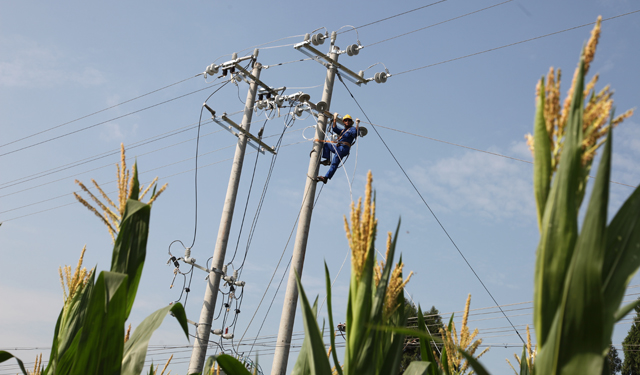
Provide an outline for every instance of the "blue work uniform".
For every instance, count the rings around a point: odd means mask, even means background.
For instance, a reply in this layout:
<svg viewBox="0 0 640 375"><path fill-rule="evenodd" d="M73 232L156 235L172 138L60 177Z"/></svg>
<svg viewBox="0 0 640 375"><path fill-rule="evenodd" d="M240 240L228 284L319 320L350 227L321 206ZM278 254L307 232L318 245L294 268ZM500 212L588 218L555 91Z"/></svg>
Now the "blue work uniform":
<svg viewBox="0 0 640 375"><path fill-rule="evenodd" d="M334 125L333 128L333 132L339 136L338 143L325 143L322 152L322 158L329 159L332 153L335 154L332 160L330 167L325 176L327 179L331 179L335 173L341 162L345 157L349 155L351 145L356 138L357 134L357 130L355 126L352 126L348 128L342 129Z"/></svg>

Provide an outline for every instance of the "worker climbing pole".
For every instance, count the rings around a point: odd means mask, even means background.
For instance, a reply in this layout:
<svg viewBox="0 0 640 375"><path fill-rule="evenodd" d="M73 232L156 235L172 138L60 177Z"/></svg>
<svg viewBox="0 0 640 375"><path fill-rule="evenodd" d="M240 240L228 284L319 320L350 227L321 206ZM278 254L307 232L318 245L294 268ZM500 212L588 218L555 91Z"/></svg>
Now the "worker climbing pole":
<svg viewBox="0 0 640 375"><path fill-rule="evenodd" d="M350 115L346 115L341 119L345 127L342 129L337 126L337 121L338 113L334 113L333 118L333 125L331 129L336 137L335 140L324 140L322 155L323 160L319 163L323 165L331 165L325 176L319 176L315 179L326 184L333 176L338 168L343 165L350 153L350 149L355 143L357 139L360 120L356 118L356 127L353 126L353 120ZM334 155L332 160L331 158L332 153Z"/></svg>

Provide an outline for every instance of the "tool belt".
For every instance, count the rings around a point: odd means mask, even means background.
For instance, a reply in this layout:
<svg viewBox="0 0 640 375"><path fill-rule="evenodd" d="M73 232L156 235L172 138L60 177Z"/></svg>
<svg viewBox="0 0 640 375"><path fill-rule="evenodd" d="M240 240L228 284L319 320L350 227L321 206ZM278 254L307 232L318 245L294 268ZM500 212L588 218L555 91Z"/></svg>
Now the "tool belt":
<svg viewBox="0 0 640 375"><path fill-rule="evenodd" d="M315 139L315 143L316 142L333 143L339 145L347 146L351 147L351 143L343 141L338 141L338 142L323 140Z"/></svg>

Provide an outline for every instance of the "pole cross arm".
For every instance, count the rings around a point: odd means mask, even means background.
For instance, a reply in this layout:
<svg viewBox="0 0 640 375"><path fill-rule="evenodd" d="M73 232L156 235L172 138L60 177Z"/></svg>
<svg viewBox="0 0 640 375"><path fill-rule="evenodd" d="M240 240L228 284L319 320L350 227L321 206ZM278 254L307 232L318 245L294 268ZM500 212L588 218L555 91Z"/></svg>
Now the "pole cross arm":
<svg viewBox="0 0 640 375"><path fill-rule="evenodd" d="M309 41L305 41L294 46L294 48L300 50L300 48L306 48L314 54L325 60L331 64L335 66L340 70L347 74L349 76L346 78L350 78L357 84L368 83L366 82L370 81L352 71L335 60L328 56L324 54L315 48L311 46Z"/></svg>
<svg viewBox="0 0 640 375"><path fill-rule="evenodd" d="M262 147L262 149L266 150L275 155L276 153L275 149L267 145L259 139L234 122L225 115L223 113L222 117L222 121L223 120L246 136L251 140L255 142Z"/></svg>
<svg viewBox="0 0 640 375"><path fill-rule="evenodd" d="M242 71L244 75L250 78L260 86L268 92L275 96L278 95L278 92L269 86L264 83L245 69L239 63L235 63L236 68L241 71Z"/></svg>

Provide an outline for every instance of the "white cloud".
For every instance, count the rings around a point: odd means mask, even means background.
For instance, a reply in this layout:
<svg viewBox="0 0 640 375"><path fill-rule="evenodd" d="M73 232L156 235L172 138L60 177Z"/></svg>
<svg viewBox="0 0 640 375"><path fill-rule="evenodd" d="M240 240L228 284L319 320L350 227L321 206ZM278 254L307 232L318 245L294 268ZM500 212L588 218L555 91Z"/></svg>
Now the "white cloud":
<svg viewBox="0 0 640 375"><path fill-rule="evenodd" d="M48 87L70 83L85 85L98 85L107 81L104 75L97 69L93 67L78 67L71 58L68 58L55 47L41 45L27 38L16 36L0 39L0 48L3 52L0 58L0 86L11 87Z"/></svg>
<svg viewBox="0 0 640 375"><path fill-rule="evenodd" d="M525 163L478 152L467 152L460 156L442 159L435 162L426 162L411 169L410 174L421 190L435 199L436 204L444 209L499 219L512 218L518 216L535 217L535 211L532 188L532 166ZM522 144L513 144L510 150L522 150Z"/></svg>

